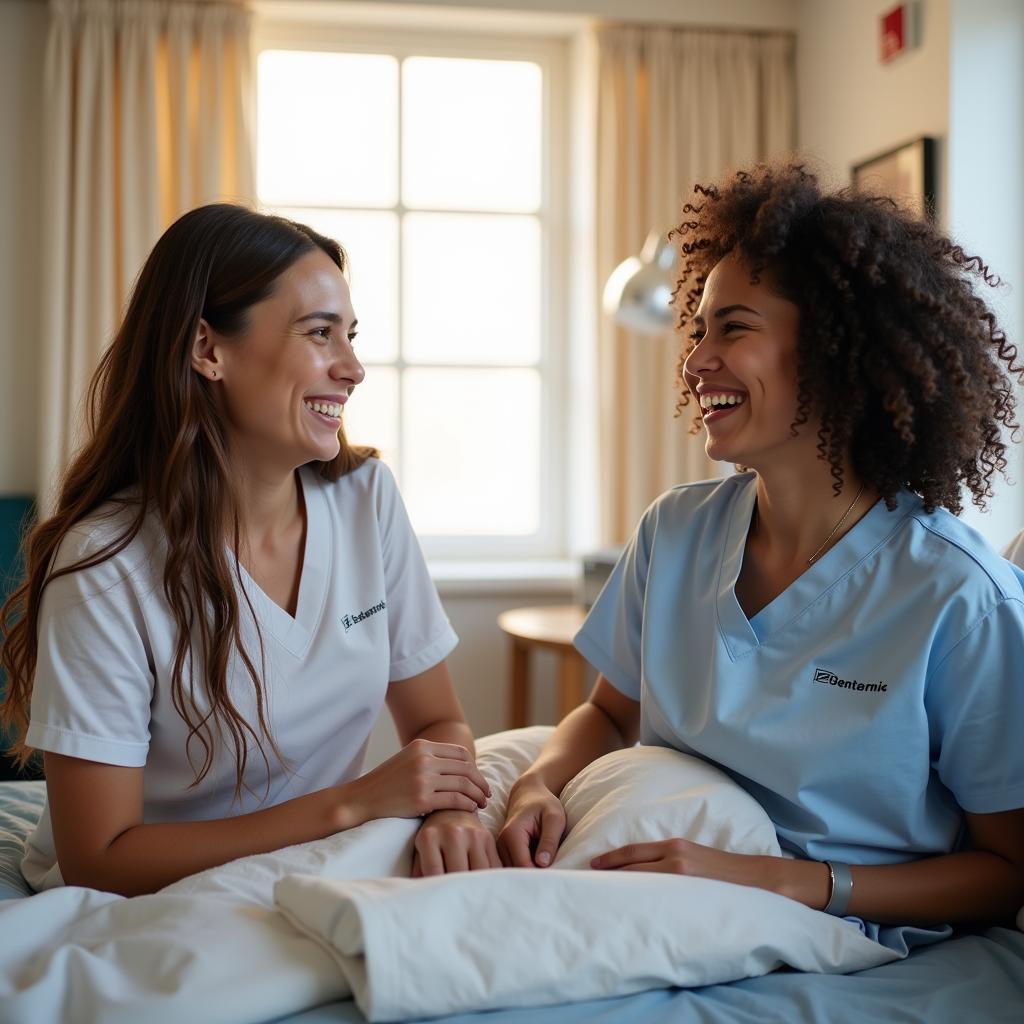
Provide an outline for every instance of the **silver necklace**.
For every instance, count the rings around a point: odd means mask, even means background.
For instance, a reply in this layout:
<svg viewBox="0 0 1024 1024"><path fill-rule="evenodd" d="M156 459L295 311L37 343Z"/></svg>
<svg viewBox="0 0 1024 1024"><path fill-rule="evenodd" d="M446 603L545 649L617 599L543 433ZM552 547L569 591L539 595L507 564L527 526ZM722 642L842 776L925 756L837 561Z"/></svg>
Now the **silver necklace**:
<svg viewBox="0 0 1024 1024"><path fill-rule="evenodd" d="M849 507L830 532L821 545L807 560L807 564L811 565L815 562L826 547L851 514L859 501L864 491L864 485L862 484Z"/></svg>

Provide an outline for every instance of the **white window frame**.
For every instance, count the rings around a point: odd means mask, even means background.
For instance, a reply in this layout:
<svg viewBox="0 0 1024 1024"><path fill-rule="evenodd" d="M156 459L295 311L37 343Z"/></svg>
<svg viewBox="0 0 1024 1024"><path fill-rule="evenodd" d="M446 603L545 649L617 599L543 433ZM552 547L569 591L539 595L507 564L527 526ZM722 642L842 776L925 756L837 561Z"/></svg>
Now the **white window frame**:
<svg viewBox="0 0 1024 1024"><path fill-rule="evenodd" d="M568 263L569 158L569 78L570 40L563 35L498 34L455 28L413 28L366 24L366 8L354 23L325 12L320 16L307 4L296 4L285 16L281 4L266 5L267 16L257 17L254 27L254 64L263 50L307 50L317 52L381 53L395 56L399 61L410 56L422 56L531 61L542 67L543 151L540 206L536 214L542 228L540 358L535 365L541 375L540 486L539 531L527 537L478 535L453 537L419 535L425 553L431 561L550 559L564 558L570 551L569 524L573 475L568 456L572 432L569 367L569 297L572 292ZM406 367L401 354L392 365L400 371ZM399 302L402 284L401 252L399 256ZM398 214L406 212L399 195Z"/></svg>

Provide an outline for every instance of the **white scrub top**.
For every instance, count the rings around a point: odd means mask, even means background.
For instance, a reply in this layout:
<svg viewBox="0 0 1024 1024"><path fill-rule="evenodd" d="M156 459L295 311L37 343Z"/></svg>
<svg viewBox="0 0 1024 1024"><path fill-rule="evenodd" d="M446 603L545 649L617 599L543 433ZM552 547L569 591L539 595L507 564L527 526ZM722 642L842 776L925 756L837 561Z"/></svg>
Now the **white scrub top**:
<svg viewBox="0 0 1024 1024"><path fill-rule="evenodd" d="M641 741L698 755L720 766L761 803L776 825L782 847L798 856L866 865L898 862L956 850L965 838L963 812L995 813L1024 806L1024 591L1011 566L970 529L944 510L926 513L919 496L903 491L891 513L880 500L839 542L749 621L734 595L757 489L750 473L674 488L652 504L575 640L576 647L618 690L641 703Z"/></svg>
<svg viewBox="0 0 1024 1024"><path fill-rule="evenodd" d="M171 686L176 630L162 587L165 543L158 522L150 517L137 537L117 556L49 583L44 592L38 628L39 650L27 740L31 747L108 764L144 768L144 819L147 823L222 818L276 804L359 776L370 733L382 708L388 684L421 673L443 659L458 641L443 611L391 473L383 463L373 458L332 484L307 467L299 472L307 516L305 551L295 618L276 605L242 569L241 584L251 599L262 633L266 660L267 720L288 767L283 767L268 750L271 774L251 743L246 782L253 791L234 801L235 765L231 752L221 744L211 771L196 789L188 789L196 774L186 755L187 728L173 705ZM61 884L47 809L39 825L28 841L22 872L36 890ZM113 535L122 513L95 514L74 529L61 546L55 565L66 565L97 549ZM236 656L229 667L229 689L236 706L258 731L252 681ZM259 669L259 642L240 589L240 611L247 650ZM194 745L193 754L202 763L202 750Z"/></svg>

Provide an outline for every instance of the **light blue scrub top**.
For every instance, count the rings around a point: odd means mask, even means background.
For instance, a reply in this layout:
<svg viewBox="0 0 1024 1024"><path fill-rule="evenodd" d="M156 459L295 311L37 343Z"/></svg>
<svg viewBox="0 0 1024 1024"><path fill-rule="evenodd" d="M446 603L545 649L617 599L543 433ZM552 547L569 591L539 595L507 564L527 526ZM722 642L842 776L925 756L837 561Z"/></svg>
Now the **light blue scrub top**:
<svg viewBox="0 0 1024 1024"><path fill-rule="evenodd" d="M618 690L641 703L641 742L696 754L720 766L759 801L775 823L782 848L802 857L864 865L893 863L957 850L966 838L962 812L993 813L1024 806L1024 591L1012 568L976 533L943 509L927 514L919 497L905 490L890 513L881 500L842 539L774 600L748 621L734 594L756 495L756 477L750 474L676 487L653 502L574 641L580 651ZM949 930L890 929L867 924L866 933L897 948L944 936Z"/></svg>

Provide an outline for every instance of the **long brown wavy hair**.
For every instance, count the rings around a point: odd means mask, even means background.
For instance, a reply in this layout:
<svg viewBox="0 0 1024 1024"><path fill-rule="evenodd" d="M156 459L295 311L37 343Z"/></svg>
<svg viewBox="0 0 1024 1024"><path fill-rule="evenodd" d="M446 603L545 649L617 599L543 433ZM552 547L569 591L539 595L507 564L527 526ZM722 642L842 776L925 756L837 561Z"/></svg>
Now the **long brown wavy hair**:
<svg viewBox="0 0 1024 1024"><path fill-rule="evenodd" d="M271 295L278 277L303 255L319 247L346 274L348 258L339 244L302 224L228 204L211 204L184 214L159 239L140 273L122 323L91 380L87 396L88 439L63 476L55 513L32 530L25 540L27 578L0 610L0 662L9 680L0 720L15 738L9 751L22 768L34 752L25 743L38 650L37 628L43 591L52 579L94 566L118 554L138 535L148 515L156 516L167 539L163 586L177 629L171 699L189 729L185 753L196 772L193 787L202 782L214 763L217 738L227 738L236 766L235 799L241 796L252 741L270 773L270 761L263 743L284 763L266 719L262 635L260 639L260 670L242 642L238 593L239 514L224 425L208 381L191 368L191 351L201 318L224 336L237 337L246 331L251 307ZM96 553L55 571L53 567L60 544L75 525L109 501L128 513L129 525ZM228 661L237 649L254 688L258 722L250 723L232 702L227 683ZM314 463L320 475L333 482L378 452L349 445L340 429L341 452L332 461ZM205 685L210 711L201 714L190 697L191 686ZM224 523L233 524L232 557L225 544ZM192 642L197 642L200 672L194 672ZM201 758L193 759L193 743L200 747Z"/></svg>
<svg viewBox="0 0 1024 1024"><path fill-rule="evenodd" d="M695 185L696 199L683 207L684 220L672 234L682 253L682 269L674 297L681 328L694 314L710 270L730 252L740 257L755 280L761 278L798 307L798 404L793 430L807 422L812 412L819 417L818 453L829 465L837 494L842 488L842 465L848 452L858 477L878 488L890 510L901 487L918 492L929 511L940 505L956 514L962 510L962 484L981 508L992 494L992 476L1006 469L1004 428L1016 432L1014 381L1024 370L979 289L1000 283L979 257L970 255L929 221L905 213L890 199L843 190L827 192L802 164L757 165L714 184ZM690 401L681 366L691 346L684 345L678 366L679 413Z"/></svg>

